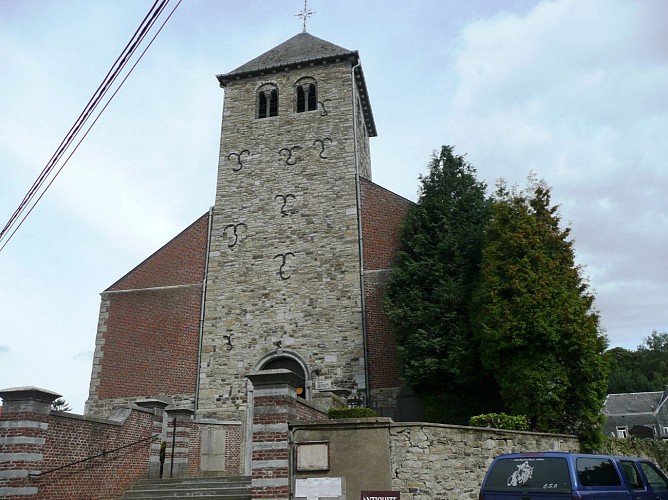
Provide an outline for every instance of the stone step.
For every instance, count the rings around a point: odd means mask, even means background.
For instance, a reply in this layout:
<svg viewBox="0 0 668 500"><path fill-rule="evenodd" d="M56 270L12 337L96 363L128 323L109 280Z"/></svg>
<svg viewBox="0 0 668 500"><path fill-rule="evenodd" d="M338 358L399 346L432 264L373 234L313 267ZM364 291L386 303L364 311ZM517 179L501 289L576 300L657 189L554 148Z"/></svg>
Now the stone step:
<svg viewBox="0 0 668 500"><path fill-rule="evenodd" d="M123 494L123 499L187 498L203 498L233 500L251 500L251 477L204 477L202 478L191 478L147 480L143 480L134 485Z"/></svg>

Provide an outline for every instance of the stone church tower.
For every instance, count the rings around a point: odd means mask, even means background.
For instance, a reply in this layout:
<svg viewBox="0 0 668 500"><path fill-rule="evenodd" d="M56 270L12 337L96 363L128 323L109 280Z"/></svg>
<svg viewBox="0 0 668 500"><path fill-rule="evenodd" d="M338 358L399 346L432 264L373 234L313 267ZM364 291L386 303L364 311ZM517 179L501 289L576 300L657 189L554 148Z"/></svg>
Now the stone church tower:
<svg viewBox="0 0 668 500"><path fill-rule="evenodd" d="M397 248L399 227L411 202L371 182L369 138L377 135L358 53L302 32L233 71L216 77L225 93L215 206L103 293L86 414L106 416L117 406L142 398L164 398L174 406L191 408L199 418L241 418L252 390L247 374L279 368L289 369L304 380L299 395L321 408L336 398L351 405L371 406L382 415L396 416L396 397L400 389L396 347L381 305L383 290Z"/></svg>
<svg viewBox="0 0 668 500"><path fill-rule="evenodd" d="M319 390L345 389L364 399L367 386L361 266L360 195L359 176L370 178L369 137L377 135L357 54L303 32L217 80L225 90L217 193L213 216L197 408L204 412L235 410L246 397L245 374L266 368L290 368L305 378L303 396L309 398Z"/></svg>

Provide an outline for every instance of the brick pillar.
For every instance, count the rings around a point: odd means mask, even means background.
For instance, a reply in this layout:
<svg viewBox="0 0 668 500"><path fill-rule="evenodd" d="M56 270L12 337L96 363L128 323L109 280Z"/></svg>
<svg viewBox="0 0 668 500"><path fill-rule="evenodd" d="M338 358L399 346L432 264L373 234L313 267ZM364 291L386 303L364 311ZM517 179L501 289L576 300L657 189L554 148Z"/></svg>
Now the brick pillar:
<svg viewBox="0 0 668 500"><path fill-rule="evenodd" d="M48 419L51 403L62 395L54 392L34 387L21 387L0 390L0 396L3 400L3 408L0 420L0 497L36 497L38 493L37 483L29 476L42 472L43 453L48 427Z"/></svg>
<svg viewBox="0 0 668 500"><path fill-rule="evenodd" d="M153 411L153 425L152 434L160 434L159 439L151 441L149 458L148 479L157 479L161 477L160 449L163 441L167 442L167 415L164 410L171 402L170 398L161 399L157 398L136 400L135 404L140 407ZM170 471L167 469L167 473Z"/></svg>
<svg viewBox="0 0 668 500"><path fill-rule="evenodd" d="M252 458L251 462L252 478L252 499L288 499L290 487L288 433L288 421L297 418L297 387L303 386L304 380L289 370L278 369L258 372L246 376L252 381L254 393L252 413L253 413L252 436Z"/></svg>
<svg viewBox="0 0 668 500"><path fill-rule="evenodd" d="M190 438L190 423L194 414L194 410L187 408L178 408L166 407L165 411L167 415L167 431L166 442L167 440L166 455L163 477L168 478L172 477L177 478L188 476L188 461Z"/></svg>

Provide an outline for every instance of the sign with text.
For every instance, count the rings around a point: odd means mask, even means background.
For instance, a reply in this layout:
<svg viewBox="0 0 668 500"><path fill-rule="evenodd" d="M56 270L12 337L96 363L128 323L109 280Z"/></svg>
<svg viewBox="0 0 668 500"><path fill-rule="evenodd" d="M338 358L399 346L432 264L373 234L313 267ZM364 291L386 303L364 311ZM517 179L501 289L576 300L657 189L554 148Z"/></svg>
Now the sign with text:
<svg viewBox="0 0 668 500"><path fill-rule="evenodd" d="M400 500L400 491L361 491L361 500Z"/></svg>

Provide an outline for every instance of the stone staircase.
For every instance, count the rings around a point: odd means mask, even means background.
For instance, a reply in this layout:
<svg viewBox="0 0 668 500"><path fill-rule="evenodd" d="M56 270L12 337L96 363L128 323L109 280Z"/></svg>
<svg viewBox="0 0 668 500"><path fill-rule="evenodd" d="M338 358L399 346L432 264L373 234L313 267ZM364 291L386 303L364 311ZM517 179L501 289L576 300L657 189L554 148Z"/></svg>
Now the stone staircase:
<svg viewBox="0 0 668 500"><path fill-rule="evenodd" d="M246 476L237 476L233 477L212 477L169 479L142 480L123 493L122 499L149 499L200 498L234 500L251 500L251 478Z"/></svg>

